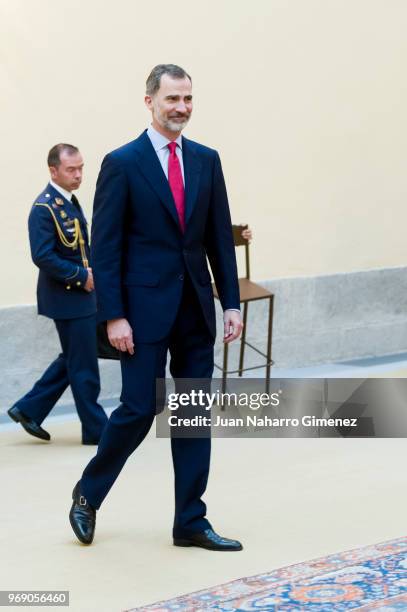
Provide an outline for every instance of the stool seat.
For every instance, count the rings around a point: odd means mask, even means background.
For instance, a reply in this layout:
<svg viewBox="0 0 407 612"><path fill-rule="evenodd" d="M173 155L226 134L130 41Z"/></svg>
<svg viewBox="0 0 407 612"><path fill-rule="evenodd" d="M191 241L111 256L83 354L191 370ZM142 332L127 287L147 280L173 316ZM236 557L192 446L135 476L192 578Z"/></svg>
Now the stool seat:
<svg viewBox="0 0 407 612"><path fill-rule="evenodd" d="M263 299L272 297L274 295L263 287L257 284L246 278L239 278L238 281L239 282L240 300L241 303ZM215 284L212 284L213 289L214 297L219 299Z"/></svg>

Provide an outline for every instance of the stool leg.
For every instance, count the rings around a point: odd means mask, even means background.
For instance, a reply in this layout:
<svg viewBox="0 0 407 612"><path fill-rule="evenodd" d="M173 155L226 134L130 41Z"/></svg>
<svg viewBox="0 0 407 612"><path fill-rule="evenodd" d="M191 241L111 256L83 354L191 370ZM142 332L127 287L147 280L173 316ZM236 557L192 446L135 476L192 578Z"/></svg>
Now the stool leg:
<svg viewBox="0 0 407 612"><path fill-rule="evenodd" d="M228 366L228 344L226 343L225 342L224 347L223 363L222 378L222 393L225 393L226 391L227 368ZM224 406L222 404L222 410L224 410Z"/></svg>
<svg viewBox="0 0 407 612"><path fill-rule="evenodd" d="M241 336L240 354L239 361L239 370L238 374L240 377L242 376L244 360L245 341L246 337L247 314L248 310L248 302L244 302L243 313L243 328Z"/></svg>
<svg viewBox="0 0 407 612"><path fill-rule="evenodd" d="M269 302L269 306L268 329L267 352L266 380L266 393L269 393L270 383L270 373L271 363L270 365L271 357L272 335L273 318L273 314L274 296L271 296Z"/></svg>

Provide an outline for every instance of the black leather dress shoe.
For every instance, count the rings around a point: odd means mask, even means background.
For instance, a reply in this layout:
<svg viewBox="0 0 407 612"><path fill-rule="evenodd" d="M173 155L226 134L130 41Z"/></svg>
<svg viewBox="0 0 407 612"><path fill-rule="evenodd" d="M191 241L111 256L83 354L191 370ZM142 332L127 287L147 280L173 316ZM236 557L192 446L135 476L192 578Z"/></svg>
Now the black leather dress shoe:
<svg viewBox="0 0 407 612"><path fill-rule="evenodd" d="M192 535L187 538L174 538L174 545L184 547L195 546L204 548L209 550L220 551L239 551L243 549L242 545L239 541L221 537L211 529L206 530Z"/></svg>
<svg viewBox="0 0 407 612"><path fill-rule="evenodd" d="M84 496L80 492L80 483L78 482L73 491L72 494L73 503L69 515L70 523L75 534L80 541L81 542L88 545L92 543L94 536L96 520L96 510L89 504Z"/></svg>
<svg viewBox="0 0 407 612"><path fill-rule="evenodd" d="M39 425L33 420L27 417L19 410L17 406L14 406L8 410L8 414L12 420L22 425L26 432L33 436L43 440L49 441L51 438L50 434L46 431Z"/></svg>

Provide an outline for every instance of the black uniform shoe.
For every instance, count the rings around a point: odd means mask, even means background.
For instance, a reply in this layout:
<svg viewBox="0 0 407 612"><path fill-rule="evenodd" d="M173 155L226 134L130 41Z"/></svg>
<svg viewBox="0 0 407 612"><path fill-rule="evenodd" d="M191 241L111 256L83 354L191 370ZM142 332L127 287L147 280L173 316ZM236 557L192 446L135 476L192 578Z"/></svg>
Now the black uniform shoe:
<svg viewBox="0 0 407 612"><path fill-rule="evenodd" d="M8 410L8 414L12 420L22 425L26 432L33 436L43 440L49 441L51 438L50 434L46 431L39 425L33 420L27 417L19 410L17 406L14 406Z"/></svg>
<svg viewBox="0 0 407 612"><path fill-rule="evenodd" d="M73 491L72 494L73 503L69 515L70 523L75 534L82 543L87 545L92 543L94 536L96 520L96 510L89 504L84 496L80 492L80 483L78 482Z"/></svg>
<svg viewBox="0 0 407 612"><path fill-rule="evenodd" d="M209 550L222 551L239 551L243 549L242 545L239 541L221 537L211 529L206 530L192 535L187 538L174 538L174 545L184 547L195 546L204 548Z"/></svg>

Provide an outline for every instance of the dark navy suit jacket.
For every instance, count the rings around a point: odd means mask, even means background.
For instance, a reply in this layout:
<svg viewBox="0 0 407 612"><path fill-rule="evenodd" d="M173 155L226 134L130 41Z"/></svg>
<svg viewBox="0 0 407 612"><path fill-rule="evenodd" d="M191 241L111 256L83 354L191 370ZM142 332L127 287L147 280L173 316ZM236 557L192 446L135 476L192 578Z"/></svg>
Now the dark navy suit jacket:
<svg viewBox="0 0 407 612"><path fill-rule="evenodd" d="M88 316L96 312L96 298L94 292L88 292L83 288L87 278L88 271L84 268L79 247L74 250L63 245L58 235L54 219L49 208L53 211L55 217L67 240L72 241L73 220L78 217L86 246L87 255L89 260L87 224L81 208L68 200L49 183L45 190L39 195L31 209L28 222L31 253L33 261L39 268L37 291L38 313L53 319L70 319Z"/></svg>
<svg viewBox="0 0 407 612"><path fill-rule="evenodd" d="M168 335L177 313L182 293L185 274L189 274L198 296L211 336L216 335L214 299L206 257L208 257L223 309L240 308L236 261L226 189L218 153L214 150L184 138L182 147L185 181L185 209L186 231L182 234L170 186L146 131L135 140L110 153L104 158L97 183L94 205L92 229L92 258L98 307L99 321L125 317L132 327L134 340L141 342L156 342Z"/></svg>

